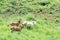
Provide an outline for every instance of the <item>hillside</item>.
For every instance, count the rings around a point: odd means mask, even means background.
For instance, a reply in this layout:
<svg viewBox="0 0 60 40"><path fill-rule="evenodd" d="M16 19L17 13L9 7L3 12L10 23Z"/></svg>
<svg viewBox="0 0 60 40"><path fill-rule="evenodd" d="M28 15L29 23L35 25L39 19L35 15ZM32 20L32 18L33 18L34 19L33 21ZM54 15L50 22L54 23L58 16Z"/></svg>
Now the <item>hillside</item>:
<svg viewBox="0 0 60 40"><path fill-rule="evenodd" d="M60 0L0 0L0 40L60 40ZM10 27L11 29L10 23L16 21L20 19L21 17L22 21L20 25L25 21L27 20L31 20L35 19L37 24L33 26L34 27L30 30L26 27L25 27L20 31L22 32L17 33L19 32L13 32L12 34Z"/></svg>

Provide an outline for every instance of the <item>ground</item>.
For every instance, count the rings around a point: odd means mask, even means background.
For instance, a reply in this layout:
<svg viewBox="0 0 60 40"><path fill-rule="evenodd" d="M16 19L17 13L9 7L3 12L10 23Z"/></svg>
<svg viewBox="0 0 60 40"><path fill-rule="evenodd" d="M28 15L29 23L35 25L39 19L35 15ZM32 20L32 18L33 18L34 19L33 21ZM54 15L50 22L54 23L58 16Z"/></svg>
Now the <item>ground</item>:
<svg viewBox="0 0 60 40"><path fill-rule="evenodd" d="M31 0L31 1L29 1L27 0L27 1L26 0L23 0L23 1L22 0L20 6L23 6L21 8L17 5L17 8L16 5L14 4L15 3L14 0L11 1L6 1L6 3L5 3L5 0L4 1L2 1L4 5L2 5L0 10L2 11L0 12L1 14L0 14L0 40L60 40L60 8L59 8L60 6L59 5L60 4L60 1L58 0L57 2L56 0L54 1L55 0L47 1L46 0L44 1L44 0L40 1L39 0L35 0L33 1ZM13 32L12 34L10 29L11 28L10 23L16 21L21 18L22 20L21 24L28 19L30 20L34 18L36 20L36 23L37 23L35 26L33 26L33 28L31 30L27 29L27 27L24 28L22 29L21 32ZM7 2L12 2L12 5L8 3ZM19 4L20 1L19 2L17 1L17 4ZM12 6L11 8L8 7L8 6ZM13 4L15 9L12 8L13 7ZM10 9L10 12L9 9ZM25 3L27 3L25 4ZM5 7L7 7L5 8ZM26 2L25 2L26 1ZM28 1L28 2L27 1ZM32 2L31 2L32 1ZM46 2L45 2L46 1ZM28 3L29 2L29 3ZM49 2L50 2L50 3ZM5 4L4 3L5 3ZM9 4L9 5L8 4ZM47 6L48 5L48 6ZM2 7L3 6L3 7ZM19 8L18 8L19 7ZM19 8L20 8L20 9ZM2 10L1 9L2 9ZM8 10L8 11L7 11Z"/></svg>

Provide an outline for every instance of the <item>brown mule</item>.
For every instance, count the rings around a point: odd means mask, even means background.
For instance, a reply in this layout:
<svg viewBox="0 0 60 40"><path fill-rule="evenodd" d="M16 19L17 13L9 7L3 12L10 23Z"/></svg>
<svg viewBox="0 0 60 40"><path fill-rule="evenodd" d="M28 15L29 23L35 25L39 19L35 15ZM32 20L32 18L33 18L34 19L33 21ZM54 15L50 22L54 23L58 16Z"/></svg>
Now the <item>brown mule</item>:
<svg viewBox="0 0 60 40"><path fill-rule="evenodd" d="M20 24L21 20L21 19L16 22L13 22L9 25L14 26L18 26Z"/></svg>
<svg viewBox="0 0 60 40"><path fill-rule="evenodd" d="M16 31L21 31L24 27L25 25L26 27L26 22L25 24L21 24L23 25L16 27L18 26L12 26L11 28L11 32Z"/></svg>

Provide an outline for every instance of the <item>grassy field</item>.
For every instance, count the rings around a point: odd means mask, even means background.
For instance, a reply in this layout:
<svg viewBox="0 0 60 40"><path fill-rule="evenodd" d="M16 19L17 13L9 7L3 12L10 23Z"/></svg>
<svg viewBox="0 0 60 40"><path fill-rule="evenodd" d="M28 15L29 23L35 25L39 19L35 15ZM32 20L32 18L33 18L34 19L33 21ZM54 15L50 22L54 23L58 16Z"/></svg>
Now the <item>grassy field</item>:
<svg viewBox="0 0 60 40"><path fill-rule="evenodd" d="M0 0L0 40L60 40L60 0ZM10 31L11 26L7 26L12 22L17 21L19 19L21 18L22 20L21 24L25 21L29 19L30 20L34 19L32 18L36 19L36 23L38 23L30 30L26 28L28 27L23 28L21 32L17 33L19 32L15 32L11 33L11 29Z"/></svg>

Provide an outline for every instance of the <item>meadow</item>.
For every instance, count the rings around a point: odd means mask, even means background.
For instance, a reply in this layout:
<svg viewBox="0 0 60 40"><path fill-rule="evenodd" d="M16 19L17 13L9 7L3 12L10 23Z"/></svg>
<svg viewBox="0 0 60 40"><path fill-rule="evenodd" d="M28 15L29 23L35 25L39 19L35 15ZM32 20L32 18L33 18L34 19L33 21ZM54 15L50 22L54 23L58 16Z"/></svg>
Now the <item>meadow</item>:
<svg viewBox="0 0 60 40"><path fill-rule="evenodd" d="M60 40L60 0L0 0L0 40ZM21 25L24 21L29 20L29 21L35 19L36 19L36 26L35 24L31 30L30 30L26 27L25 27L20 31L22 32L17 33L19 32L13 32L12 34L10 27L11 29L10 23L16 21L20 19L21 17L22 20Z"/></svg>

